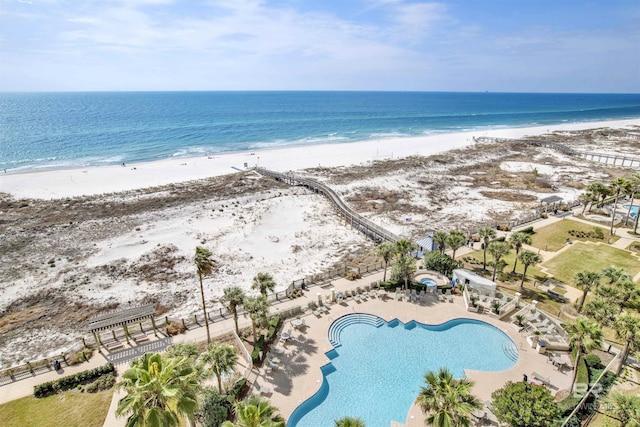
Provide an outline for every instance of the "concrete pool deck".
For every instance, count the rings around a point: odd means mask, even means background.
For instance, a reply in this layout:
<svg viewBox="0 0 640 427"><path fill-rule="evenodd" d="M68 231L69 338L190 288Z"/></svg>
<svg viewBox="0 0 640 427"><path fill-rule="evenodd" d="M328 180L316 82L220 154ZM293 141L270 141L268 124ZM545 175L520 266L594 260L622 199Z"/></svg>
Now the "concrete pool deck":
<svg viewBox="0 0 640 427"><path fill-rule="evenodd" d="M278 367L269 371L268 362L253 370L250 380L271 390L266 396L287 420L298 406L318 390L322 382L320 367L330 362L325 353L333 348L328 338L328 329L334 320L349 313L367 313L376 315L388 321L396 318L404 323L414 320L429 324L440 324L452 319L464 317L483 321L500 329L512 339L519 350L519 359L511 369L499 372L486 372L465 370L468 378L475 382L473 392L483 402L491 400L491 393L509 381L521 381L525 373L533 381L532 371L550 380L552 394L562 390L569 390L571 383L571 370L558 371L546 355L539 354L527 343L525 335L516 331L509 323L488 316L465 311L462 296L455 296L452 303L438 301L432 297L422 304L395 300L391 291L386 298L370 298L360 303L350 299L339 304L329 304L329 312L318 317L309 312L301 316L307 326L295 330L290 320L284 323L283 332L290 332L292 338L286 341L280 338L274 344L274 350L267 358L267 362L274 357L279 360ZM381 272L357 281L338 280L333 283L334 292L343 292L382 278ZM395 420L408 426L424 426L424 415L415 405L408 409L407 420ZM316 301L318 289L314 288L296 301L304 306L310 301ZM322 298L331 293L329 289L319 289ZM378 352L384 353L384 348L378 348Z"/></svg>

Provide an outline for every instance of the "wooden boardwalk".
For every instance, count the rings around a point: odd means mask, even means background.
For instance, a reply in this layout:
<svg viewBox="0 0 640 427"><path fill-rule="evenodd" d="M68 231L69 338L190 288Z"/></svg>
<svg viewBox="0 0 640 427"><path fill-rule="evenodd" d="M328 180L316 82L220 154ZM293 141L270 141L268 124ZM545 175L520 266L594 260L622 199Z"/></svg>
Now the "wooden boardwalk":
<svg viewBox="0 0 640 427"><path fill-rule="evenodd" d="M549 141L526 139L510 139L487 137L480 137L475 139L477 142L507 142L522 143L534 146L541 146L550 148L558 151L570 156L583 158L589 161L601 163L608 165L626 168L640 168L640 158L618 154L591 152L576 150L561 143Z"/></svg>
<svg viewBox="0 0 640 427"><path fill-rule="evenodd" d="M376 242L386 241L393 242L400 240L400 237L377 225L355 212L340 198L336 192L326 185L312 179L302 177L294 173L281 173L257 167L256 172L262 175L272 177L281 182L295 186L303 186L314 192L322 194L330 200L337 209L340 215L344 217L346 222Z"/></svg>

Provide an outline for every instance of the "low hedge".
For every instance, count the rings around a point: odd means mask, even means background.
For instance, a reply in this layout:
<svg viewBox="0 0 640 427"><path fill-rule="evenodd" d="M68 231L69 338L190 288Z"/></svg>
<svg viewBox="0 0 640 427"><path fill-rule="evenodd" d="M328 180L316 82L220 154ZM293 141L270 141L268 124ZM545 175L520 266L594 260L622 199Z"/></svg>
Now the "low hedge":
<svg viewBox="0 0 640 427"><path fill-rule="evenodd" d="M79 385L109 373L115 373L115 368L113 364L108 364L89 370L83 371L73 375L66 376L55 381L47 382L34 386L34 397L39 398L43 398L61 391L72 389Z"/></svg>

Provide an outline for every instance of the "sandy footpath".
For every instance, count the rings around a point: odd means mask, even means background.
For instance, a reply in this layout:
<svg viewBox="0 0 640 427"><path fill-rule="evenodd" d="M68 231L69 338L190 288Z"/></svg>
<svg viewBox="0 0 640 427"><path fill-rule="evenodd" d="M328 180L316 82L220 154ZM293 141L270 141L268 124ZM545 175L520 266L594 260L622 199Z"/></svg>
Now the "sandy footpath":
<svg viewBox="0 0 640 427"><path fill-rule="evenodd" d="M279 171L296 170L319 166L328 167L355 165L377 160L406 157L412 155L426 156L474 144L473 137L517 138L538 135L554 131L570 131L603 127L617 128L640 124L640 119L616 121L571 123L522 128L499 129L481 132L477 131L405 138L395 138L349 143L291 147L249 152L242 152L215 156L172 159L146 163L72 169L9 174L0 174L0 192L10 193L15 197L48 199L117 192L192 180L232 173L244 169L245 162L249 168L257 165Z"/></svg>

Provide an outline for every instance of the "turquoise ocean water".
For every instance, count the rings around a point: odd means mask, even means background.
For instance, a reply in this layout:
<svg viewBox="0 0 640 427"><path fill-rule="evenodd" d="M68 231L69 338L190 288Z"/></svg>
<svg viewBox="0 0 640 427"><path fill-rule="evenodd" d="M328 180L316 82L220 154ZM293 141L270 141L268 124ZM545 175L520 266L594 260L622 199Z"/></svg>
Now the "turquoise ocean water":
<svg viewBox="0 0 640 427"><path fill-rule="evenodd" d="M451 132L630 118L640 117L640 94L536 94L490 93L390 92L132 92L102 93L0 93L0 170L17 171L127 163L307 144L336 143Z"/></svg>

